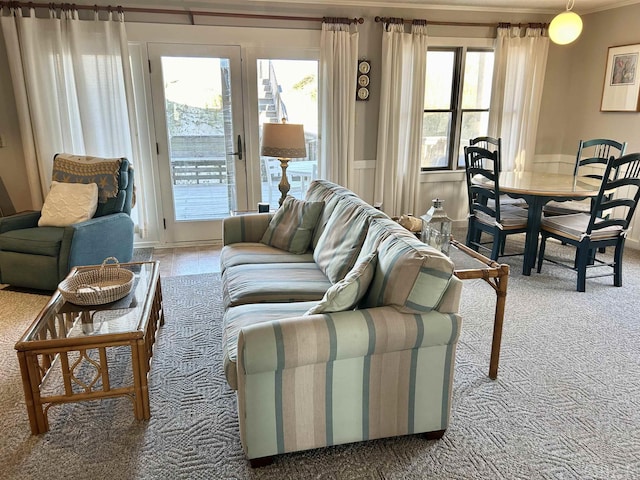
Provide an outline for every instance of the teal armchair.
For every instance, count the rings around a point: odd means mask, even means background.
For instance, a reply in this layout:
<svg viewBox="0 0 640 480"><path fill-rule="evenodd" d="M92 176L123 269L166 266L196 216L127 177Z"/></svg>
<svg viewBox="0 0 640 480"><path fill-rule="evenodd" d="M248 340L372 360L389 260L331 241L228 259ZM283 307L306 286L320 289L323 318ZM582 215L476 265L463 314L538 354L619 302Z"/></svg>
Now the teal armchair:
<svg viewBox="0 0 640 480"><path fill-rule="evenodd" d="M53 291L74 266L101 264L105 258L114 256L121 262L130 261L133 255L134 226L130 214L134 199L134 176L129 161L125 158L106 159L62 154L57 154L54 159L53 180L66 183L96 183L98 187L98 203L95 215L88 220L62 227L48 226L37 226L42 212L27 212L0 218L0 283L19 287Z"/></svg>

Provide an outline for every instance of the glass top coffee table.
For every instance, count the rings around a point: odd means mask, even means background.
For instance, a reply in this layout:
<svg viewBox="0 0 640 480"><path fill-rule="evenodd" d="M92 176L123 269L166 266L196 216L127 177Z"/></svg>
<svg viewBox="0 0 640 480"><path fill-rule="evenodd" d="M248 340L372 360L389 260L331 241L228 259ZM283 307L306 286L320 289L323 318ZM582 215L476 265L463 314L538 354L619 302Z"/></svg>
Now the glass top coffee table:
<svg viewBox="0 0 640 480"><path fill-rule="evenodd" d="M66 302L57 289L50 300L15 346L20 366L27 408L32 434L48 432L48 411L51 406L71 402L125 396L132 400L135 418L139 420L150 418L148 387L148 375L157 330L164 322L158 261L119 264L134 273L133 288L127 296L115 302L96 306L81 306ZM70 276L82 271L99 266L73 268Z"/></svg>

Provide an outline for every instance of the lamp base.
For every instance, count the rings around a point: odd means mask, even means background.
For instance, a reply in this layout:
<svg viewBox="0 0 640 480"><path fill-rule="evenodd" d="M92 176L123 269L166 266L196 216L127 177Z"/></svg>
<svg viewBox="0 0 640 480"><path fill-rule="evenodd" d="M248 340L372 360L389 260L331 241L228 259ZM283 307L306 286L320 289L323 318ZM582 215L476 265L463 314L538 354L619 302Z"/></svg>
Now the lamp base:
<svg viewBox="0 0 640 480"><path fill-rule="evenodd" d="M285 199L290 189L290 185L288 179L286 175L286 171L288 166L289 158L279 158L281 168L282 172L281 180L279 184L278 188L281 193L281 196L279 200L279 205L281 206Z"/></svg>

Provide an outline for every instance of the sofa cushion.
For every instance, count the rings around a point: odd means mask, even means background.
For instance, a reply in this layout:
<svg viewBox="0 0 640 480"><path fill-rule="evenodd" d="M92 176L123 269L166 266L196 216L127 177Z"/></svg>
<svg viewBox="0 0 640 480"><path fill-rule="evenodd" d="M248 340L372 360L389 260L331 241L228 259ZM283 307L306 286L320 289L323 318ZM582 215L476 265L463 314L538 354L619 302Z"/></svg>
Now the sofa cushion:
<svg viewBox="0 0 640 480"><path fill-rule="evenodd" d="M56 257L58 257L65 229L58 227L37 227L28 229L12 230L4 233L0 235L0 251L13 252Z"/></svg>
<svg viewBox="0 0 640 480"><path fill-rule="evenodd" d="M223 218L222 229L223 245L248 242L255 243L259 243L270 222L274 214L270 213L250 213Z"/></svg>
<svg viewBox="0 0 640 480"><path fill-rule="evenodd" d="M237 375L236 368L238 335L243 328L250 325L278 320L289 317L301 316L306 310L312 306L315 302L294 302L291 303L251 304L245 305L241 305L229 308L225 313L223 319L223 334L222 338L223 352L223 364L226 378L231 388L237 390Z"/></svg>
<svg viewBox="0 0 640 480"><path fill-rule="evenodd" d="M447 256L420 241L413 236L391 235L382 242L378 251L378 260L375 274L368 292L359 307L364 308L392 305L405 313L422 313L431 311L437 307L446 291L453 273L453 264Z"/></svg>
<svg viewBox="0 0 640 480"><path fill-rule="evenodd" d="M223 302L225 308L242 304L257 303L269 303L307 301L319 301L327 290L331 287L331 283L315 263L281 263L279 264L251 264L239 265L227 268L222 274L223 292Z"/></svg>
<svg viewBox="0 0 640 480"><path fill-rule="evenodd" d="M410 232L395 221L388 218L374 218L370 221L366 236L361 249L361 255L365 255L372 252L377 251L381 243L390 236L398 236L403 237L416 238L415 235Z"/></svg>
<svg viewBox="0 0 640 480"><path fill-rule="evenodd" d="M350 310L356 307L365 294L373 277L377 257L377 253L375 252L359 257L351 271L346 275L344 279L331 286L327 291L320 302L305 313L308 315L329 312L334 312Z"/></svg>
<svg viewBox="0 0 640 480"><path fill-rule="evenodd" d="M299 254L305 253L308 249L312 238L313 232L324 204L324 202L307 202L296 199L294 197L288 196L271 220L268 227L261 240L262 243L294 253Z"/></svg>
<svg viewBox="0 0 640 480"><path fill-rule="evenodd" d="M389 218L385 213L372 207L361 199L353 192L341 186L325 180L315 180L311 184L307 192L306 197L306 201L324 201L325 205L316 226L312 241L312 247L315 251L320 238L324 232L336 206L345 199L352 205L358 205L365 211L369 213L371 218Z"/></svg>
<svg viewBox="0 0 640 480"><path fill-rule="evenodd" d="M314 180L310 185L306 193L306 201L323 201L325 206L318 220L312 240L312 250L316 248L319 239L324 231L334 209L341 198L348 197L357 198L356 194L341 186L325 180Z"/></svg>
<svg viewBox="0 0 640 480"><path fill-rule="evenodd" d="M542 225L544 229L561 233L561 234L578 241L582 239L586 232L592 215L583 213L574 213L576 214L542 217ZM592 240L599 240L618 237L622 231L621 225L611 225L601 229L593 230L590 235ZM601 223L605 219L597 218L596 223Z"/></svg>
<svg viewBox="0 0 640 480"><path fill-rule="evenodd" d="M368 224L370 218L367 212L357 203L351 202L351 198L342 198L334 210L314 250L314 260L319 267L326 275L332 283L336 283L344 278L354 264L360 252L362 244L367 232Z"/></svg>
<svg viewBox="0 0 640 480"><path fill-rule="evenodd" d="M312 243L311 244L312 250L315 250L318 244L320 238L324 232L334 210L336 206L339 202L341 197L335 196L329 198L325 201L325 205L317 222L312 239Z"/></svg>
<svg viewBox="0 0 640 480"><path fill-rule="evenodd" d="M306 193L306 201L326 201L334 196L343 197L349 196L355 198L359 198L356 194L350 190L340 185L324 180L314 180L310 185Z"/></svg>
<svg viewBox="0 0 640 480"><path fill-rule="evenodd" d="M220 259L221 271L223 271L227 268L233 266L247 264L291 263L313 263L313 253L309 252L302 254L295 254L270 246L261 243L249 242L243 242L224 246L221 251Z"/></svg>
<svg viewBox="0 0 640 480"><path fill-rule="evenodd" d="M86 221L92 218L96 211L98 199L98 186L94 183L83 184L79 183L61 183L53 180L50 190L45 199L40 218L38 222L38 226L55 226L59 227L66 226Z"/></svg>

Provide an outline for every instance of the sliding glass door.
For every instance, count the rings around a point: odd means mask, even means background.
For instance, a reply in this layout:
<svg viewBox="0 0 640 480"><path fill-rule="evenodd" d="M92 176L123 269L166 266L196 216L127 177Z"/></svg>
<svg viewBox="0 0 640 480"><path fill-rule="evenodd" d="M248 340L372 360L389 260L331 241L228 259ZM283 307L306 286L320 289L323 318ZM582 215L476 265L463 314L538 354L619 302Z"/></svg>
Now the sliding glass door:
<svg viewBox="0 0 640 480"><path fill-rule="evenodd" d="M163 223L166 243L208 241L220 236L221 220L235 210L247 208L247 174L244 144L240 47L175 44L148 44L158 163L162 196Z"/></svg>
<svg viewBox="0 0 640 480"><path fill-rule="evenodd" d="M239 210L256 210L259 202L268 201L275 209L280 193L278 189L282 171L270 167L271 158L260 156L262 123L287 118L288 122L303 124L307 143L307 158L291 159L288 174L292 195L301 198L318 171L318 75L320 31L316 29L255 28L141 24L133 23L126 27L130 41L140 46L140 62L133 64L139 75L135 97L141 106L140 117L152 121L148 128L139 129L141 141L149 152L148 169L141 173L148 184L143 197L151 213L148 241L168 245L219 243L222 238L222 219Z"/></svg>

